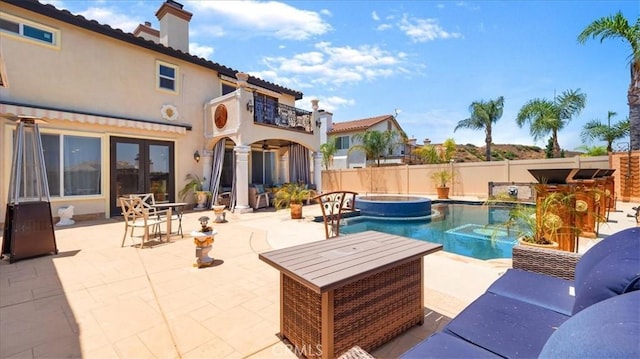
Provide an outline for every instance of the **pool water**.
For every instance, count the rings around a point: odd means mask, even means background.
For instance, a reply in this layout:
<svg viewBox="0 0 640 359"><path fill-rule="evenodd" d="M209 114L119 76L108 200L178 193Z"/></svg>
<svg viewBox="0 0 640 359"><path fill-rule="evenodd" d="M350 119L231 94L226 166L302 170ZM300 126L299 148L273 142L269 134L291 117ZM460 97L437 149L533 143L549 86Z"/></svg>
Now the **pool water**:
<svg viewBox="0 0 640 359"><path fill-rule="evenodd" d="M434 215L427 217L422 217L418 219L395 219L360 216L347 219L344 226L339 230L345 234L356 233L368 230L373 230L407 237L430 242L442 244L444 251L479 259L511 258L513 246L517 243L517 230L507 228L501 225L508 219L509 208L467 204L433 204Z"/></svg>

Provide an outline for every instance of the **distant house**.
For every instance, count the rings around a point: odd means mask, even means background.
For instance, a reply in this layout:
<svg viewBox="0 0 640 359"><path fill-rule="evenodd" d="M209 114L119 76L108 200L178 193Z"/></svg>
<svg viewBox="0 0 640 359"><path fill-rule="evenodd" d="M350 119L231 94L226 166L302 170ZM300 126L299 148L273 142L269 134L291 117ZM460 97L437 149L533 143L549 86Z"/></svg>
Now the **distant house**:
<svg viewBox="0 0 640 359"><path fill-rule="evenodd" d="M22 116L32 116L46 120L40 127L53 213L60 207L74 204L76 217L98 218L119 215L118 197L136 193L154 193L160 201L181 201L176 195L185 184L185 176L190 173L206 178L206 189L233 188L238 211L249 211L248 188L250 183L273 184L299 181L320 186L320 159L319 152L322 122L316 101L312 101L313 112L295 108L296 101L303 99L303 93L249 75L189 53L189 24L192 14L174 0L158 1L159 7L156 13L160 29L154 29L149 22L142 24L131 34L34 0L0 0L0 154L0 221L4 218L9 190L15 121Z"/></svg>
<svg viewBox="0 0 640 359"><path fill-rule="evenodd" d="M383 115L374 117L344 122L329 122L328 126L330 127L327 134L328 139L335 139L338 151L334 157L332 169L367 167L367 162L366 155L363 151L353 150L350 154L348 149L361 142L353 136L367 131L378 131L383 132L388 130L395 131L399 134L396 145L393 146L391 153L386 154L385 158L381 159L381 164L396 164L404 162L404 156L409 154L407 150L407 144L403 142L404 132L399 124L393 115Z"/></svg>

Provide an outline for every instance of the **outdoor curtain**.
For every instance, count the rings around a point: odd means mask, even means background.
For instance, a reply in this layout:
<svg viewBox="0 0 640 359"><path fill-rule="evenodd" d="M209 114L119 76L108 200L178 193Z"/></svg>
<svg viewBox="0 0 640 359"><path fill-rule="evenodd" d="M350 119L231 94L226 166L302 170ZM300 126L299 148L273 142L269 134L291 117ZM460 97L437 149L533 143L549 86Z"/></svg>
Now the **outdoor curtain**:
<svg viewBox="0 0 640 359"><path fill-rule="evenodd" d="M291 183L299 183L310 184L310 169L309 152L307 148L299 144L290 144L289 165L289 177Z"/></svg>
<svg viewBox="0 0 640 359"><path fill-rule="evenodd" d="M224 162L226 142L224 138L217 142L213 149L213 157L211 171L211 180L209 186L209 190L212 194L212 199L211 206L217 203L217 199L219 194L221 176ZM232 188L231 192L229 208L232 212L235 206L235 171L234 171ZM235 162L235 156L234 158L234 164Z"/></svg>

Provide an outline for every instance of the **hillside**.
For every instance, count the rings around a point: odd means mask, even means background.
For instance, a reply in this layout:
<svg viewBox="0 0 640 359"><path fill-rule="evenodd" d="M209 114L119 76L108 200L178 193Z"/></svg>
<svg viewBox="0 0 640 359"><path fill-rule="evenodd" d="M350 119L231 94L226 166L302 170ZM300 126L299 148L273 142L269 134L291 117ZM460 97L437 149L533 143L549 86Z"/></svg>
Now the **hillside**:
<svg viewBox="0 0 640 359"><path fill-rule="evenodd" d="M545 158L545 154L544 149L536 146L527 145L505 144L495 144L491 145L492 159L498 161L507 159L512 160L542 159ZM464 145L456 145L457 149L455 157L456 162L479 162L485 160L485 146L480 147L470 144ZM573 157L580 154L580 152L570 151L565 151L565 157Z"/></svg>

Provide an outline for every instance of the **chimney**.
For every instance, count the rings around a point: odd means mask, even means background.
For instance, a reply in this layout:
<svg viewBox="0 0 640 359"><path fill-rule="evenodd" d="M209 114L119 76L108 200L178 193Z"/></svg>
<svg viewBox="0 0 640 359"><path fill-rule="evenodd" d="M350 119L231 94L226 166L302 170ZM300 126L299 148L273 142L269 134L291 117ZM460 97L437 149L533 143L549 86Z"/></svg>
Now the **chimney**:
<svg viewBox="0 0 640 359"><path fill-rule="evenodd" d="M410 138L412 139L408 139L407 144L410 146L415 147L417 143L417 139L415 138Z"/></svg>
<svg viewBox="0 0 640 359"><path fill-rule="evenodd" d="M188 33L189 29L189 22L193 14L184 10L183 9L183 5L173 0L166 0L158 10L156 16L160 23L160 43L166 46L188 53L189 49L189 37Z"/></svg>
<svg viewBox="0 0 640 359"><path fill-rule="evenodd" d="M137 26L133 33L136 36L144 38L144 39L152 41L156 43L159 43L160 36L160 32L156 29L152 28L151 24L150 22L146 22Z"/></svg>
<svg viewBox="0 0 640 359"><path fill-rule="evenodd" d="M431 144L431 140L429 138L425 138L423 142L425 144L423 145L427 145Z"/></svg>

